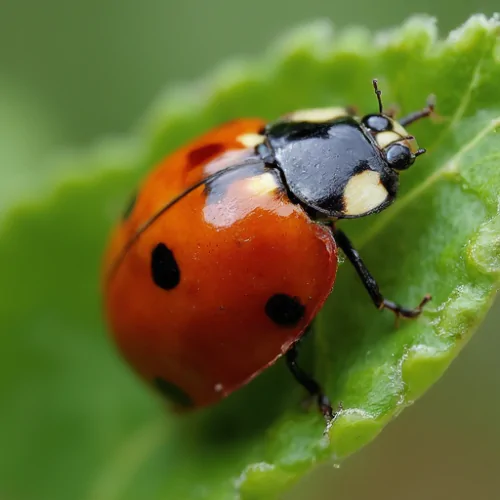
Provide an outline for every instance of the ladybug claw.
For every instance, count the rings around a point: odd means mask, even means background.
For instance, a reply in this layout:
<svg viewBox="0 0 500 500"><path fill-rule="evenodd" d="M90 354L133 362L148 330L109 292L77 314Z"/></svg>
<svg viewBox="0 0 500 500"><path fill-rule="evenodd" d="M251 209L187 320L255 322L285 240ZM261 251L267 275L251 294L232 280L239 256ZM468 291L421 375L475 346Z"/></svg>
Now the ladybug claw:
<svg viewBox="0 0 500 500"><path fill-rule="evenodd" d="M400 318L414 319L418 317L423 311L424 306L429 302L432 298L430 294L426 294L420 302L417 307L411 309L403 307L391 301L384 299L379 309L386 309L390 310L395 314L395 318L396 326L399 326L399 322Z"/></svg>
<svg viewBox="0 0 500 500"><path fill-rule="evenodd" d="M328 397L322 394L318 395L318 406L325 419L327 426L330 427L336 420L344 409L342 402L339 402L336 410L333 410L331 403Z"/></svg>
<svg viewBox="0 0 500 500"><path fill-rule="evenodd" d="M319 394L317 398L318 403L318 407L320 411L323 415L325 419L327 424L329 424L334 418L334 413L329 398L323 394Z"/></svg>

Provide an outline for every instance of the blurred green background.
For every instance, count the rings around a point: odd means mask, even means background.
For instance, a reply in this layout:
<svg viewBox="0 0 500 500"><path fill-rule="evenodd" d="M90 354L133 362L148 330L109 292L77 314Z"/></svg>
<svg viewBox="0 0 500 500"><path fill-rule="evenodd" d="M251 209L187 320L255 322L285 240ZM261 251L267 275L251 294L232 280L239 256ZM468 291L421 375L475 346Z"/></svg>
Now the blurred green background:
<svg viewBox="0 0 500 500"><path fill-rule="evenodd" d="M418 3L393 1L389 4L367 0L334 1L330 0L229 2L225 0L146 1L116 0L65 1L61 0L0 0L0 170L10 172L0 184L0 214L8 204L35 188L44 176L50 179L48 159L60 150L83 147L105 136L126 133L135 125L153 100L165 86L200 77L225 60L243 55L256 57L280 33L303 22L319 18L329 18L338 27L356 24L379 30L396 25L413 13L427 13L438 17L441 35L457 26L474 12L492 13L500 8L498 0L482 0L473 4L467 0L422 0ZM500 482L500 372L497 361L500 351L500 304L496 305L478 334L442 379L418 404L406 411L372 444L338 468L322 465L287 495L287 499L362 499L369 495L371 499L500 498ZM35 171L39 172L36 178L29 175Z"/></svg>

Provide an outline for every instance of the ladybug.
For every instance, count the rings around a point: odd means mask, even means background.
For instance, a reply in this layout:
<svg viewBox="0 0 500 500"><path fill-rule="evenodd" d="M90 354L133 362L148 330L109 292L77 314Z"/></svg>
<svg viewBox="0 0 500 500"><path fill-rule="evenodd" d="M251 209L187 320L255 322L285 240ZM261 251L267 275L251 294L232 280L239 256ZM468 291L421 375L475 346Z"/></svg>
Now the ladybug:
<svg viewBox="0 0 500 500"><path fill-rule="evenodd" d="M433 113L434 106L430 99L425 108L396 121L392 112L385 113L376 80L372 81L378 101L379 112L359 118L352 108L326 108L295 111L270 124L258 119L236 119L217 128L170 154L148 175L112 235L104 260L104 300L107 319L118 347L140 376L162 393L179 411L212 405L254 378L283 355L293 376L317 401L318 407L328 421L336 415L317 381L299 367L297 345L331 292L336 276L338 246L355 268L376 308L391 310L397 317L416 318L431 296L425 296L416 308L406 308L386 299L345 233L336 227L336 220L362 217L382 211L395 201L400 175L424 152L404 127Z"/></svg>

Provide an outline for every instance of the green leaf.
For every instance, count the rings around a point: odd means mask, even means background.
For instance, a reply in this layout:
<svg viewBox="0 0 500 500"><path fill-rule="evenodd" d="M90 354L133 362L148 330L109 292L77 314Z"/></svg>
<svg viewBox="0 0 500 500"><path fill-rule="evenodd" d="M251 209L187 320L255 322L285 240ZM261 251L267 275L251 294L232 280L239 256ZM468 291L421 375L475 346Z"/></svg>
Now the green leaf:
<svg viewBox="0 0 500 500"><path fill-rule="evenodd" d="M264 499L277 497L317 463L328 460L339 461L372 440L392 418L421 395L441 375L473 333L492 302L500 280L500 140L500 52L498 20L476 16L442 42L437 40L435 24L427 18L414 18L395 31L375 36L359 28L333 34L328 24L313 24L280 41L261 61L228 64L214 79L173 91L159 101L138 130L136 138L107 142L84 157L60 159L66 175L49 194L11 209L3 219L0 246L0 320L2 335L0 362L0 497L30 499L126 500L139 498L226 499ZM434 300L420 319L394 327L392 314L376 312L350 266L342 264L332 297L318 319L316 333L304 342L311 365L335 404L343 402L344 411L325 436L323 420L315 410L305 411L301 404L304 393L293 382L281 362L216 407L181 418L166 413L158 398L141 385L117 356L102 324L99 288L99 265L107 233L139 178L150 165L178 145L220 121L248 114L272 118L300 107L354 104L367 113L376 107L370 81L378 76L386 104L398 103L403 113L423 107L428 94L436 94L440 119L418 123L411 130L429 152L403 176L399 201L386 212L363 220L342 222L388 297L412 306L430 291Z"/></svg>
<svg viewBox="0 0 500 500"><path fill-rule="evenodd" d="M40 189L40 184L50 185L50 177L46 175L47 169L41 168L41 161L61 138L62 132L56 125L54 116L44 107L36 97L29 92L17 81L9 81L0 73L0 174L2 181L0 185L0 220L5 210L11 205L19 203L21 196L29 196ZM44 173L44 177L37 175L40 171Z"/></svg>

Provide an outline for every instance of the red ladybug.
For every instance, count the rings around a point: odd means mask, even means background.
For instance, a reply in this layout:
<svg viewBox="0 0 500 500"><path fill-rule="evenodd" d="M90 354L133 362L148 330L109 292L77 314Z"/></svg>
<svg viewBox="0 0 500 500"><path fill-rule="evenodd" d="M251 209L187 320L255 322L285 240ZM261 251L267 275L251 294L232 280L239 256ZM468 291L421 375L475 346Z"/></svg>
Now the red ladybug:
<svg viewBox="0 0 500 500"><path fill-rule="evenodd" d="M426 296L415 309L402 307L382 296L375 281L344 233L335 227L335 220L361 217L381 211L395 201L400 171L408 168L423 151L404 127L432 112L433 104L398 121L383 112L380 92L373 81L380 111L358 119L350 108L328 108L297 111L269 124L257 119L236 119L206 134L168 156L149 174L112 236L104 263L104 292L107 317L117 345L134 369L181 410L211 405L250 381L284 354L292 374L317 400L320 409L328 420L334 416L329 400L322 392L318 383L297 366L297 343L328 297L335 281L338 245L355 267L377 309L390 309L398 316L416 318L430 297Z"/></svg>

